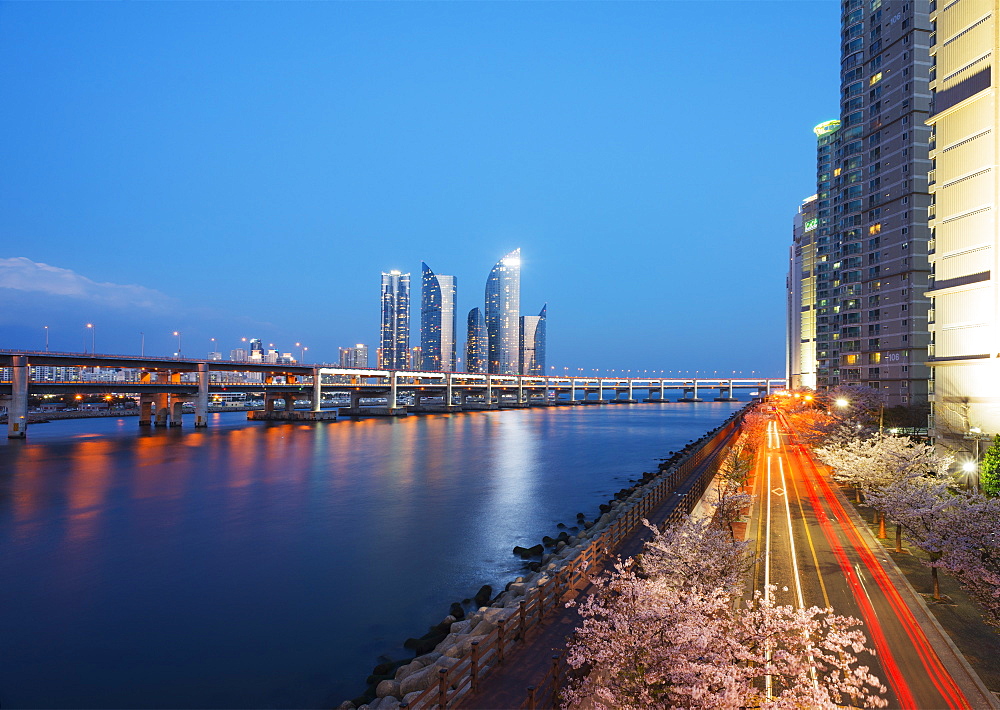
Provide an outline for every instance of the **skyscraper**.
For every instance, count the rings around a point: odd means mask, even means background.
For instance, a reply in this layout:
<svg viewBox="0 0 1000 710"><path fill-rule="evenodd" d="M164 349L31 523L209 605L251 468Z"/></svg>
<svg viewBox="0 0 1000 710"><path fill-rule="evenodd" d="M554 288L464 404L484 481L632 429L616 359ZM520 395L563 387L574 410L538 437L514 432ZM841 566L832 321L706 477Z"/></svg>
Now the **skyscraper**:
<svg viewBox="0 0 1000 710"><path fill-rule="evenodd" d="M350 368L366 368L369 366L368 361L368 346L360 343L352 347L343 347L339 348L339 363L341 367Z"/></svg>
<svg viewBox="0 0 1000 710"><path fill-rule="evenodd" d="M477 307L470 310L467 319L466 364L465 371L469 373L485 373L487 369L487 360L488 356L487 343L488 339L484 317L481 309Z"/></svg>
<svg viewBox="0 0 1000 710"><path fill-rule="evenodd" d="M926 176L929 165L927 147L928 78L929 0L842 0L840 122L827 122L831 129L820 136L817 171L816 298L816 387L821 390L841 384L867 385L878 390L888 406L907 405L927 400L925 349L928 339L926 324L928 301L924 296L928 277L926 209L929 203Z"/></svg>
<svg viewBox="0 0 1000 710"><path fill-rule="evenodd" d="M496 374L518 374L520 349L519 322L520 250L516 249L503 257L493 268L488 278L485 291L486 311L486 324L488 339L488 372Z"/></svg>
<svg viewBox="0 0 1000 710"><path fill-rule="evenodd" d="M545 353L546 319L547 303L536 316L520 316L520 374L525 375L545 375Z"/></svg>
<svg viewBox="0 0 1000 710"><path fill-rule="evenodd" d="M409 293L410 275L394 270L387 273L382 272L382 291L381 302L382 308L379 359L379 367L386 369L409 369L410 348L409 343Z"/></svg>
<svg viewBox="0 0 1000 710"><path fill-rule="evenodd" d="M451 372L455 370L456 354L456 302L457 280L455 276L437 275L431 270L426 263L422 263L422 279L420 344L422 361L421 368L426 371L440 371Z"/></svg>
<svg viewBox="0 0 1000 710"><path fill-rule="evenodd" d="M959 0L932 5L931 18L934 32L930 35L932 107L928 121L931 127L929 184L933 200L929 216L931 230L930 257L932 276L927 295L931 298L929 355L932 414L930 430L936 441L950 449L974 450L976 438L1000 433L1000 319L997 256L1000 245L1000 219L997 214L1000 183L997 134L1000 129L996 83L1000 45L997 36L1000 5L996 0Z"/></svg>
<svg viewBox="0 0 1000 710"><path fill-rule="evenodd" d="M818 218L817 213L817 194L803 201L795 217L793 227L793 243L790 250L789 269L787 281L787 344L786 375L789 387L795 389L804 387L816 389L816 283Z"/></svg>

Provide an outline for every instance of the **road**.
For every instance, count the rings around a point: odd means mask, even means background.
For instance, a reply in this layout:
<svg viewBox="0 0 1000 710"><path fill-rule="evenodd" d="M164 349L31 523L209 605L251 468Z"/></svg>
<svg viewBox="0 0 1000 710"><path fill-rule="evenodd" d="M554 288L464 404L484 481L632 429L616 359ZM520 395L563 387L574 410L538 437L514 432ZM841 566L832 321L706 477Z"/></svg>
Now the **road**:
<svg viewBox="0 0 1000 710"><path fill-rule="evenodd" d="M836 613L862 619L864 631L875 654L861 658L888 688L889 708L955 709L995 707L970 678L946 641L930 626L912 595L894 574L887 552L856 524L843 497L805 448L795 442L783 417L777 415L768 422L766 446L759 447L754 486L755 502L746 535L753 538L759 560L753 575L754 590L777 584L776 602L802 607L832 607Z"/></svg>

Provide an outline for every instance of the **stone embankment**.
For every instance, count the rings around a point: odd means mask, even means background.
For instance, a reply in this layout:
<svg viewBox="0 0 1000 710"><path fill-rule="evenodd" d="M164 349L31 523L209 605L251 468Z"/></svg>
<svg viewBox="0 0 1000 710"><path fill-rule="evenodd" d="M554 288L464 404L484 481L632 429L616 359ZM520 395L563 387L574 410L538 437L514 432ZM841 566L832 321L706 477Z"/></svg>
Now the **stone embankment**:
<svg viewBox="0 0 1000 710"><path fill-rule="evenodd" d="M475 689L478 678L503 661L505 650L517 643L531 627L559 606L565 591L585 585L589 568L591 573L612 554L625 537L641 527L641 520L670 496L681 496L677 508L685 515L695 503L711 476L692 483L691 476L709 452L733 430L745 410L741 410L727 421L663 460L656 472L650 472L615 494L614 498L601 505L597 518L588 522L580 512L576 525L563 530L554 538L546 536L538 546L514 548L513 553L526 560L526 573L507 584L504 591L491 600L492 589L486 584L473 599L478 608L466 617L463 604L452 603L449 615L418 639L408 639L405 645L418 655L410 661L385 662L375 667L365 694L338 706L338 710L387 710L426 707L452 700Z"/></svg>

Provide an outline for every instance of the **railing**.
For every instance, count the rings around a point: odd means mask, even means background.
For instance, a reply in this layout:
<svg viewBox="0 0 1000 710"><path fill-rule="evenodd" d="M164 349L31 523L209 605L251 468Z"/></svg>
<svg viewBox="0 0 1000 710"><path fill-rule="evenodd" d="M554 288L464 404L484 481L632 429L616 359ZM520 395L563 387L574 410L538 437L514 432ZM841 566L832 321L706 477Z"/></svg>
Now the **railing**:
<svg viewBox="0 0 1000 710"><path fill-rule="evenodd" d="M415 710L434 707L443 708L453 707L467 695L477 691L479 683L492 669L503 665L510 652L525 641L530 631L561 606L566 593L583 589L599 566L611 558L616 550L667 497L678 497L665 522L670 525L678 522L692 511L715 474L715 466L706 466L696 477L692 477L706 460L718 458L722 445L740 424L746 408L735 415L706 443L648 489L647 493L623 510L619 508L617 517L547 581L533 589L506 618L499 619L496 628L483 639L471 643L470 652L451 668L441 668L435 683L399 706ZM522 708L548 707L553 705L565 670L563 653L552 656L552 663L539 685L529 687Z"/></svg>

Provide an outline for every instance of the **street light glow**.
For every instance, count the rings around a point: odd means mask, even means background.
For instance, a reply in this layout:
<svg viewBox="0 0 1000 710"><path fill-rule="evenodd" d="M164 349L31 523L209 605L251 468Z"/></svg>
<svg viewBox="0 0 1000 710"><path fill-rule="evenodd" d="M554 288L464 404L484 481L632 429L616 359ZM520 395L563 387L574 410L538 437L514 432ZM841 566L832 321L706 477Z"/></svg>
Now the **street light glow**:
<svg viewBox="0 0 1000 710"><path fill-rule="evenodd" d="M845 407L849 405L849 401L846 399L840 398L835 401L836 406L841 407Z"/></svg>

